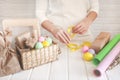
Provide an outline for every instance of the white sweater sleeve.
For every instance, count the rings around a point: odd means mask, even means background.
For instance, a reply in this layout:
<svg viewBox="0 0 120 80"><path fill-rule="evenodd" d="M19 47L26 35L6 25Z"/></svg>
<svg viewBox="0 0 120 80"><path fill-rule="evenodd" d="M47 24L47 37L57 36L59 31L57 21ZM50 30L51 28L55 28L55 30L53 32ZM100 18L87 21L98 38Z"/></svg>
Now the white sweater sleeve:
<svg viewBox="0 0 120 80"><path fill-rule="evenodd" d="M41 25L43 21L44 23L44 21L49 19L46 17L46 13L48 4L48 0L37 0L36 3L36 16L39 20Z"/></svg>
<svg viewBox="0 0 120 80"><path fill-rule="evenodd" d="M98 15L99 11L99 1L97 0L89 0L90 2L90 7L89 12L91 11L95 11Z"/></svg>

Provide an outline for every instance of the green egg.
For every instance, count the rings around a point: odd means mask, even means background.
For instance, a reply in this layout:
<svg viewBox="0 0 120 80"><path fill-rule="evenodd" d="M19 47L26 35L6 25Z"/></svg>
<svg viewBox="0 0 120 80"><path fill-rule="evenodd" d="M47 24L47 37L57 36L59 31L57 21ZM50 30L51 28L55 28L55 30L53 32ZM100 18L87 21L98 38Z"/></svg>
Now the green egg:
<svg viewBox="0 0 120 80"><path fill-rule="evenodd" d="M47 39L46 37L46 41L50 43L48 44L52 44L52 39L48 37Z"/></svg>
<svg viewBox="0 0 120 80"><path fill-rule="evenodd" d="M35 49L39 49L43 48L43 44L41 42L37 42L35 46Z"/></svg>

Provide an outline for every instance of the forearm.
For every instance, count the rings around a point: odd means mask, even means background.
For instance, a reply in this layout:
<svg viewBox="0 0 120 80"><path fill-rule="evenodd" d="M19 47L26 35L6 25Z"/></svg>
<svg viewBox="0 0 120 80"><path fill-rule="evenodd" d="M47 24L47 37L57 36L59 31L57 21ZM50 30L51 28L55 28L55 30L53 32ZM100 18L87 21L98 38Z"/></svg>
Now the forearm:
<svg viewBox="0 0 120 80"><path fill-rule="evenodd" d="M45 21L41 24L44 29L45 27L45 29L53 34L55 38L56 38L62 42L66 44L68 44L70 42L70 38L68 34L61 28L59 28L52 23L51 21L47 20Z"/></svg>
<svg viewBox="0 0 120 80"><path fill-rule="evenodd" d="M41 24L43 28L52 33L53 33L55 29L57 29L53 23L51 21L47 20L45 21Z"/></svg>
<svg viewBox="0 0 120 80"><path fill-rule="evenodd" d="M97 17L97 13L93 11L92 11L90 12L89 12L85 19L87 19L88 23L90 24L94 23L93 22Z"/></svg>
<svg viewBox="0 0 120 80"><path fill-rule="evenodd" d="M74 33L83 34L88 30L90 26L96 18L97 17L97 13L93 11L92 11L90 12L89 12L87 16L82 20L72 29Z"/></svg>

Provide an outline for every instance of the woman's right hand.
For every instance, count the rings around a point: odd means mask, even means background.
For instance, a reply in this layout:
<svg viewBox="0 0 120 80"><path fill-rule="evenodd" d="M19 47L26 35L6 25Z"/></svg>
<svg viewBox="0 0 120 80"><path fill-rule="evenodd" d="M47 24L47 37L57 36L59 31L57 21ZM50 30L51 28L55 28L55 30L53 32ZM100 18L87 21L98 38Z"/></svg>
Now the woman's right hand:
<svg viewBox="0 0 120 80"><path fill-rule="evenodd" d="M70 43L70 37L67 32L66 32L61 28L55 28L52 33L54 36L56 38L63 43L67 44Z"/></svg>
<svg viewBox="0 0 120 80"><path fill-rule="evenodd" d="M70 36L67 34L69 33L67 33L61 28L59 28L50 21L48 20L45 21L41 24L43 28L44 28L53 34L53 36L59 40L60 41L66 44L68 44L70 41Z"/></svg>

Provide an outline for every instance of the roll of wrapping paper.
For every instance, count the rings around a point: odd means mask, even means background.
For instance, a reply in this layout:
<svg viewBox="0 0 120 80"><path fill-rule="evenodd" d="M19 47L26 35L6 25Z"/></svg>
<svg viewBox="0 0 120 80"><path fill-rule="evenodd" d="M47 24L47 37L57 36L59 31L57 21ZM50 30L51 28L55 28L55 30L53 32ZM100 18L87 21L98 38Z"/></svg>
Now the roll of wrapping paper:
<svg viewBox="0 0 120 80"><path fill-rule="evenodd" d="M114 37L113 37L111 41L98 53L93 60L93 63L96 65L98 65L104 58L111 50L120 40L120 34L118 34Z"/></svg>
<svg viewBox="0 0 120 80"><path fill-rule="evenodd" d="M106 70L114 60L116 57L117 56L119 55L120 51L120 42L117 43L117 44L110 52L102 61L94 71L94 74L97 76L101 76Z"/></svg>

